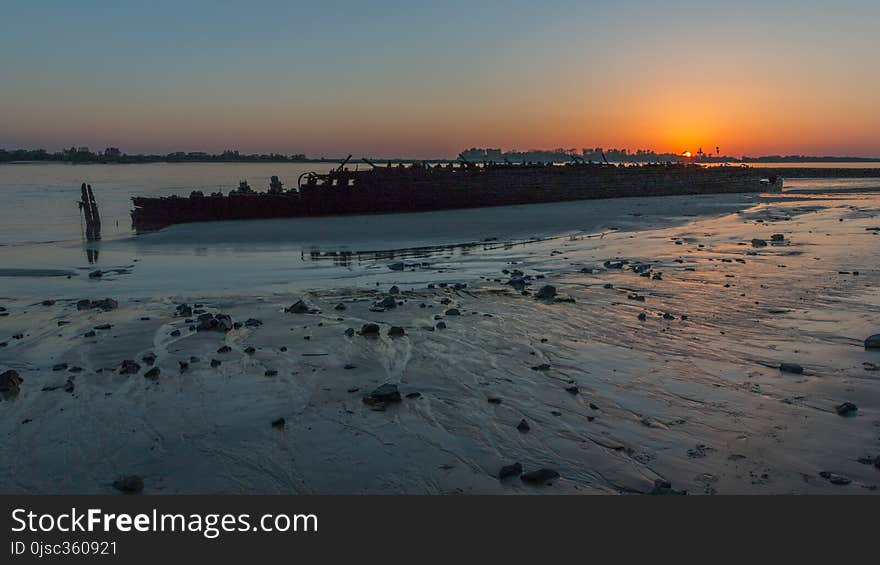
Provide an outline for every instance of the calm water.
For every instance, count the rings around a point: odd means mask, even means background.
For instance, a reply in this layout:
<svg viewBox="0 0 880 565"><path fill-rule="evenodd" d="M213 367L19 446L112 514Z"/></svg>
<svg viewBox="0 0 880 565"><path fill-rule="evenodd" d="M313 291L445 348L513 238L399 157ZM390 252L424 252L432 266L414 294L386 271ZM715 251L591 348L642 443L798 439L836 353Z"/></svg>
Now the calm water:
<svg viewBox="0 0 880 565"><path fill-rule="evenodd" d="M146 296L158 294L225 292L235 288L282 290L325 286L374 284L389 274L388 262L401 259L400 253L388 254L388 250L435 247L416 254L443 263L430 276L456 276L495 273L489 262L518 261L530 252L520 246L506 246L500 243L576 233L593 233L616 227L637 229L690 221L694 216L724 214L748 207L758 201L756 195L739 195L619 199L397 215L204 223L174 226L153 234L133 235L130 225L131 196L185 194L193 190L226 192L246 179L254 189L265 190L271 175L278 175L287 187L295 184L300 173L329 170L334 164L207 163L201 164L89 165L45 164L0 164L0 297L113 295ZM85 245L77 202L82 181L93 185L102 217L103 241ZM786 189L874 188L880 186L880 179L787 180ZM86 274L93 269L106 270L123 268L129 272L91 280ZM422 272L395 275L395 282L421 283ZM451 248L449 245L464 243L477 245ZM353 252L354 256L342 257L338 252ZM332 255L315 256L318 251Z"/></svg>

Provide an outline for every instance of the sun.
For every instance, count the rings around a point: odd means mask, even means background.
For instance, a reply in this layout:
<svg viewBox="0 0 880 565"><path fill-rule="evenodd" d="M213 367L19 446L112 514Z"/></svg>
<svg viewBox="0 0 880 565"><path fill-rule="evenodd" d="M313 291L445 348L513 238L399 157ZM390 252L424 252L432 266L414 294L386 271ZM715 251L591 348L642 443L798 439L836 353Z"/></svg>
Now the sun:
<svg viewBox="0 0 880 565"><path fill-rule="evenodd" d="M688 158L692 157L692 153L689 151L684 151L682 154L683 157Z"/></svg>

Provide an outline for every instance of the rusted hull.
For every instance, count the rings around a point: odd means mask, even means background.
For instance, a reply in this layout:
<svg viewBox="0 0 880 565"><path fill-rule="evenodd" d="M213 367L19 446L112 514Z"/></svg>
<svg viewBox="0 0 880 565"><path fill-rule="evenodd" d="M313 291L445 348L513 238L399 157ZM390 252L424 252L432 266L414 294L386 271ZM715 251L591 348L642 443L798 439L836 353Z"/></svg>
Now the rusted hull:
<svg viewBox="0 0 880 565"><path fill-rule="evenodd" d="M181 197L133 198L132 225L138 231L156 230L173 224L208 221L415 212L605 198L723 193L780 191L782 178L763 179L760 170L741 167L654 166L628 167L585 165L553 166L521 166L451 167L394 167L360 171L336 171L327 175L316 175L297 189L279 194L260 193Z"/></svg>

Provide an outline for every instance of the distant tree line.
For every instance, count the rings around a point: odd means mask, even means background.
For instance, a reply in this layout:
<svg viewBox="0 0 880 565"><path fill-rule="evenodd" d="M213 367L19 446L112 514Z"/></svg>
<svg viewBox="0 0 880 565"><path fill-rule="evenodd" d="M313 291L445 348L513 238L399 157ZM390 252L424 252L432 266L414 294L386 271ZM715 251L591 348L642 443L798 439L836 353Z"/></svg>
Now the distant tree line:
<svg viewBox="0 0 880 565"><path fill-rule="evenodd" d="M677 162L700 162L704 163L745 162L880 162L880 158L835 156L790 155L786 156L775 155L756 157L744 156L740 158L730 156L700 152L689 157L673 153L659 153L646 149L631 150L614 148L606 149L601 147L577 149L573 148L567 149L563 148L520 151L514 150L505 152L497 148L480 148L472 147L461 152L462 158L474 162L519 163L523 162L538 163L562 163L577 160L599 163L606 161L614 163L654 163Z"/></svg>
<svg viewBox="0 0 880 565"><path fill-rule="evenodd" d="M297 162L320 161L321 159L309 159L303 154L282 155L277 153L263 154L242 154L235 150L227 150L217 154L202 152L175 152L167 154L142 154L132 155L122 152L119 148L109 147L101 151L92 151L87 147L71 147L57 152L49 152L44 149L20 149L10 150L0 149L0 162L27 161L47 161L77 163L140 163L163 162Z"/></svg>

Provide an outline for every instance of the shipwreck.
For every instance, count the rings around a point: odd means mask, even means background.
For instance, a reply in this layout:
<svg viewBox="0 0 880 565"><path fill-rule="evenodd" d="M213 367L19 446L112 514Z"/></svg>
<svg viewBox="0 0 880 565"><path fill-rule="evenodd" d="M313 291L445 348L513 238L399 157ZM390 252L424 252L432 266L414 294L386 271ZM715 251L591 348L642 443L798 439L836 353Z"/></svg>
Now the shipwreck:
<svg viewBox="0 0 880 565"><path fill-rule="evenodd" d="M246 181L227 194L193 191L188 197L134 197L131 215L134 229L139 232L156 230L175 224L212 221L417 212L608 198L751 192L780 192L783 177L745 166L706 166L676 163L627 166L604 163L573 162L566 164L462 163L429 165L421 163L379 166L365 159L368 167L350 171L347 160L328 173L304 173L297 179L296 188L285 189L277 177L273 177L266 192L255 192Z"/></svg>

